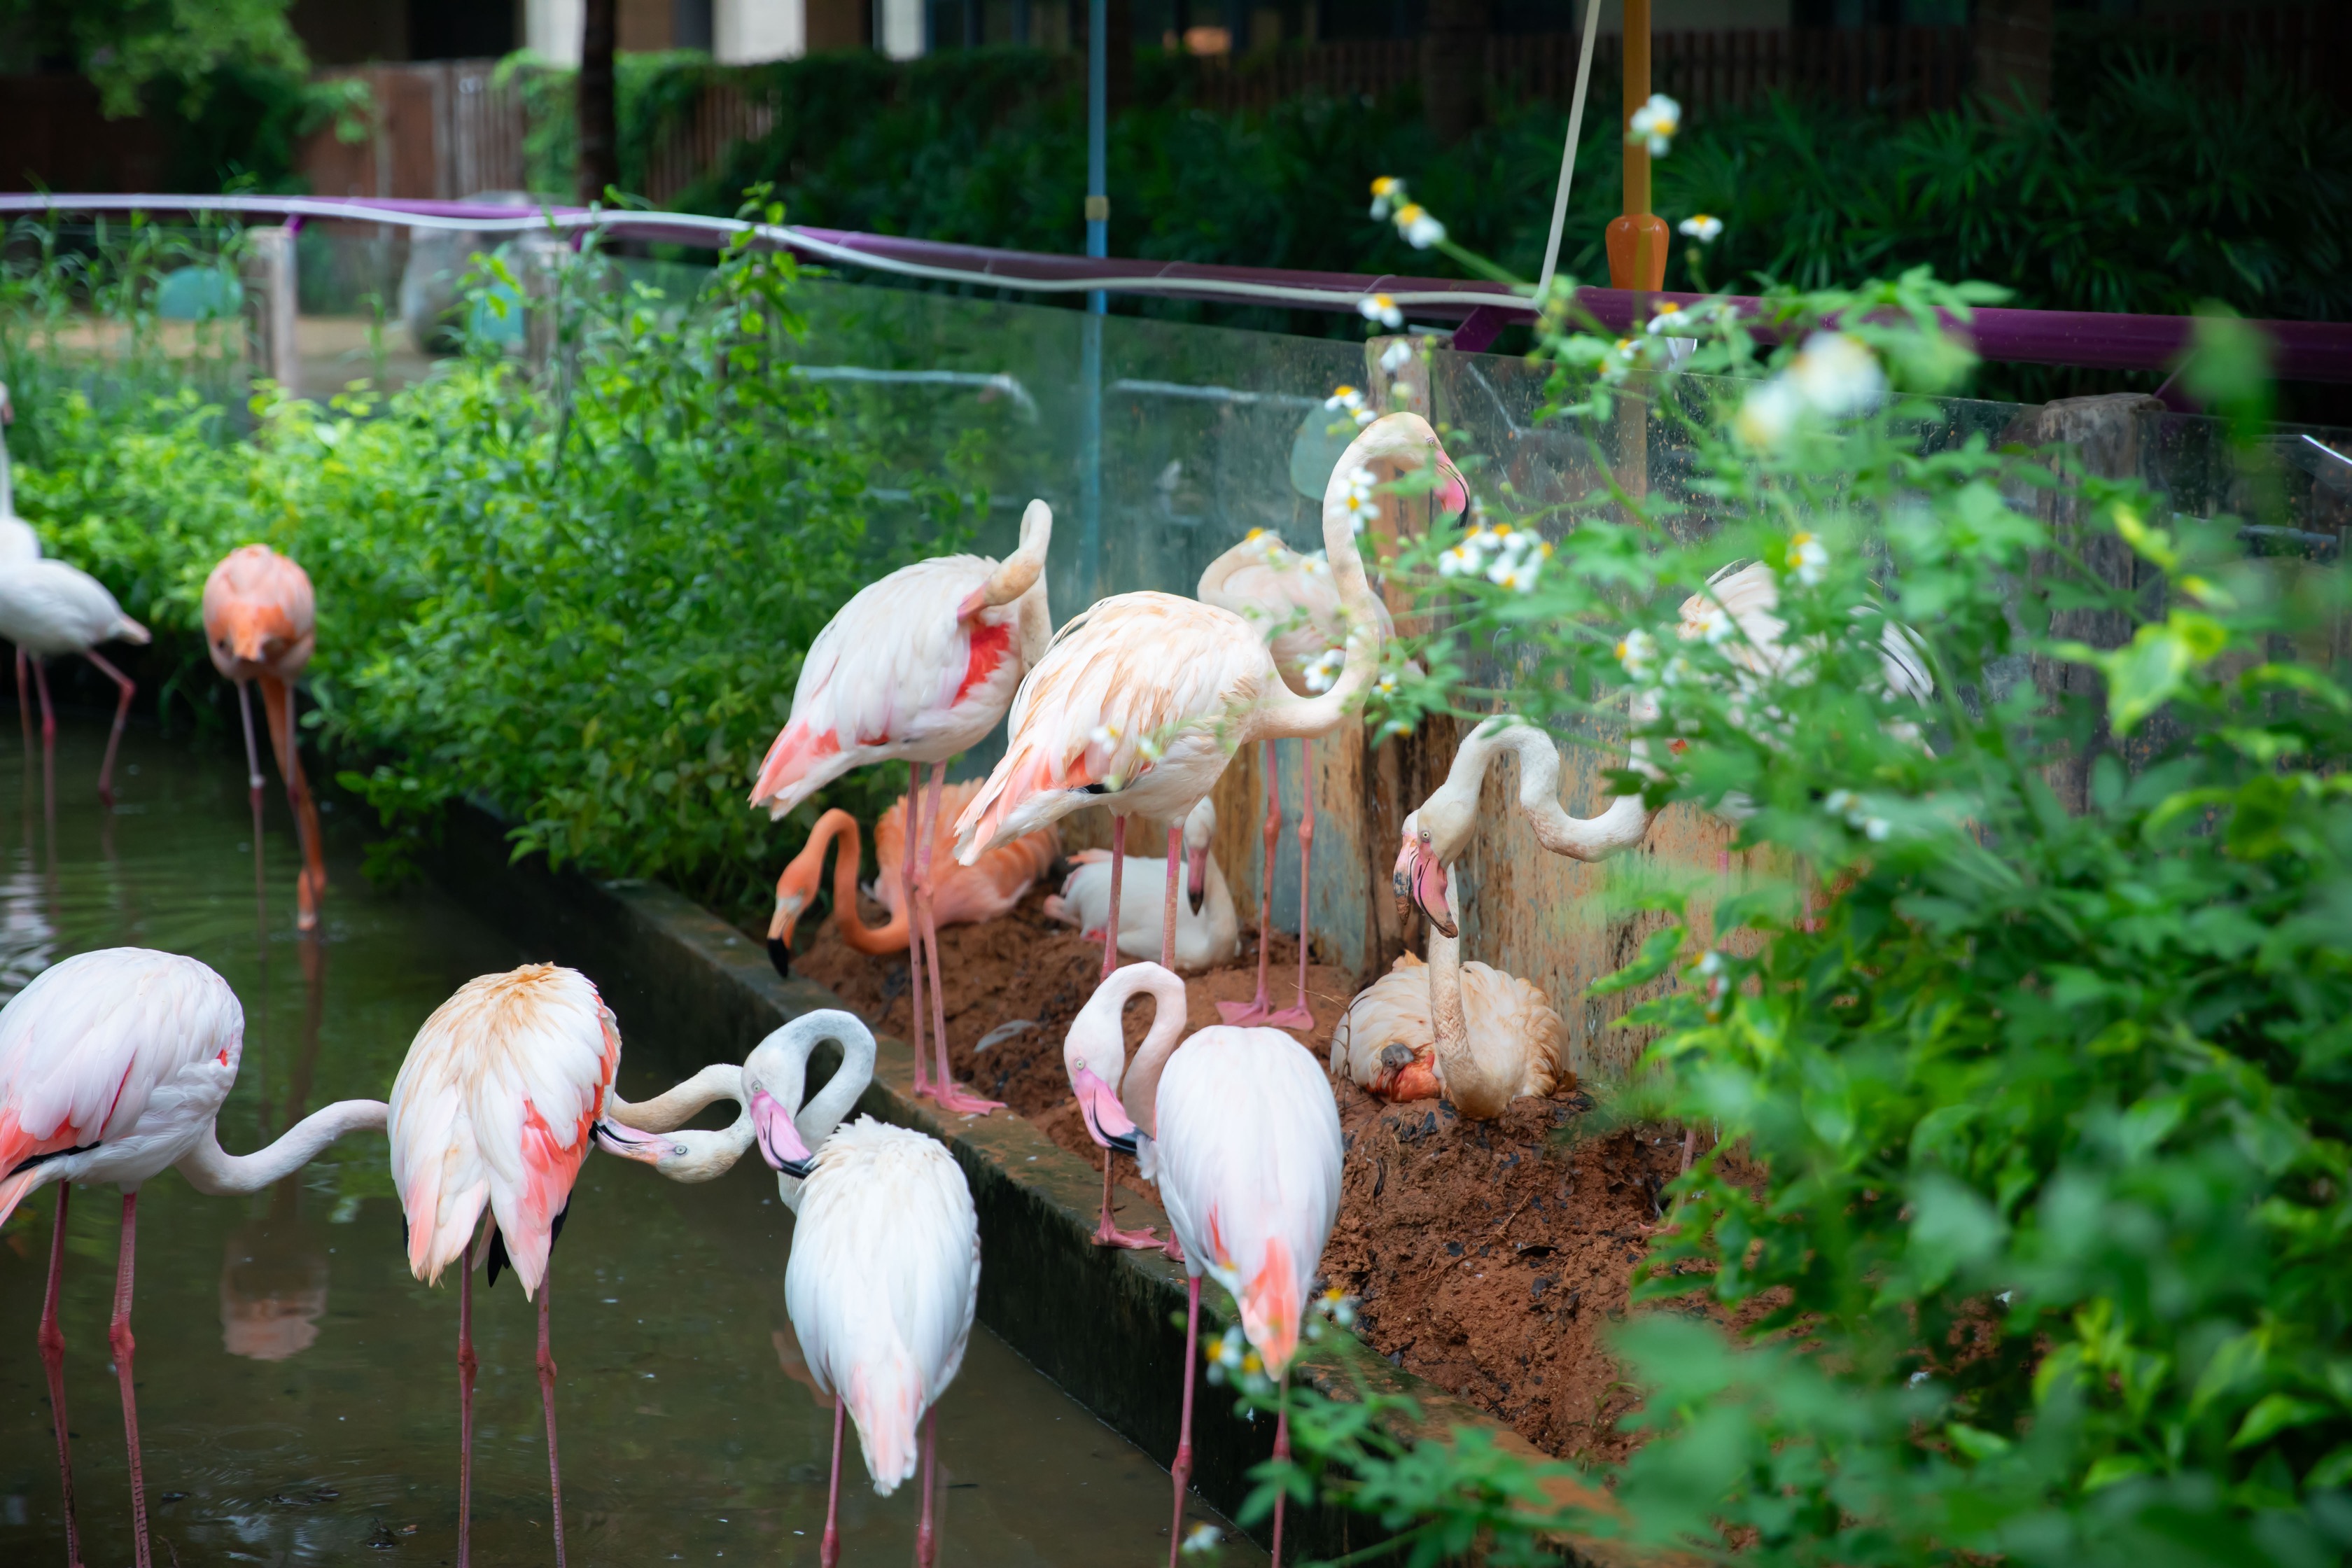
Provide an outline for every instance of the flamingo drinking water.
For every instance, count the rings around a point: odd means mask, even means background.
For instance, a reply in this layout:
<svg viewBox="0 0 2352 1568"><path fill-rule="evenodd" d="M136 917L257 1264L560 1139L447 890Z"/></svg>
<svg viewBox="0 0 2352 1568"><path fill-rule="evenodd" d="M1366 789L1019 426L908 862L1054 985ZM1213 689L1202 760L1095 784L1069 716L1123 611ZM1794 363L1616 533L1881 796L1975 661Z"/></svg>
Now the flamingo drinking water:
<svg viewBox="0 0 2352 1568"><path fill-rule="evenodd" d="M47 969L0 1012L0 1222L36 1187L58 1184L57 1215L38 1343L47 1376L65 1498L68 1563L79 1563L62 1373L64 1341L58 1319L70 1184L110 1183L122 1189L121 1228L110 1342L118 1373L129 1457L137 1563L151 1568L136 1410L131 1321L138 1195L144 1182L175 1166L202 1194L241 1194L259 1191L301 1167L342 1133L384 1127L388 1107L374 1100L339 1101L308 1116L267 1148L247 1156L230 1156L219 1147L214 1123L236 1080L242 1052L243 1010L227 983L203 963L181 955L128 947L82 952Z"/></svg>
<svg viewBox="0 0 2352 1568"><path fill-rule="evenodd" d="M994 729L1052 632L1044 571L1053 517L1043 500L1032 500L1023 519L1020 548L1001 563L971 555L916 562L860 590L817 636L804 660L788 722L772 743L751 792L751 804L781 817L824 785L857 766L899 759L911 763L902 893L916 938L909 949L917 1095L932 1096L951 1113L986 1112L1001 1105L961 1089L950 1079L929 876L931 823L939 819L947 761L982 742ZM929 1082L923 1051L923 976L929 969L939 1083ZM928 805L916 809L925 763L931 766Z"/></svg>
<svg viewBox="0 0 2352 1568"><path fill-rule="evenodd" d="M259 681L271 746L283 778L306 866L298 879L298 925L304 930L316 926L326 881L318 813L304 775L296 742L294 684L307 666L315 647L315 605L311 583L299 564L262 544L242 546L219 562L207 577L201 599L208 654L218 672L236 684L246 745L257 858L260 853L262 778L255 745L247 685Z"/></svg>

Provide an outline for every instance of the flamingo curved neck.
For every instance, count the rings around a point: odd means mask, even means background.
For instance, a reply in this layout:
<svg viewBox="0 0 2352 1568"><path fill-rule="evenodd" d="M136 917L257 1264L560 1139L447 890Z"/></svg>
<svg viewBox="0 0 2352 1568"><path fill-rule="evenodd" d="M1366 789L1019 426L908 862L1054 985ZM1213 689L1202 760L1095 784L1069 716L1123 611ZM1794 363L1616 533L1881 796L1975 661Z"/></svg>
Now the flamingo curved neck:
<svg viewBox="0 0 2352 1568"><path fill-rule="evenodd" d="M1342 672L1328 690L1317 697L1297 697L1277 680L1255 729L1255 738L1317 738L1335 731L1378 673L1381 644L1379 610L1356 542L1356 518L1349 507L1352 474L1376 458L1417 458L1423 461L1433 461L1433 449L1417 442L1400 442L1393 431L1381 431L1377 424L1357 438L1340 457L1327 484L1322 513L1325 548L1348 628Z"/></svg>
<svg viewBox="0 0 2352 1568"><path fill-rule="evenodd" d="M1435 1058L1445 1094L1459 1114L1475 1120L1495 1116L1510 1101L1517 1075L1495 1072L1476 1048L1469 1031L1463 992L1459 936L1445 936L1433 926L1429 933L1426 965ZM1458 932L1461 925L1459 908L1449 885L1447 908Z"/></svg>
<svg viewBox="0 0 2352 1568"><path fill-rule="evenodd" d="M299 1169L341 1135L354 1131L384 1130L389 1106L381 1100L345 1100L327 1106L302 1120L274 1142L249 1155L230 1155L220 1148L215 1128L207 1124L197 1146L176 1164L192 1186L206 1195L230 1195L255 1193Z"/></svg>
<svg viewBox="0 0 2352 1568"><path fill-rule="evenodd" d="M1519 805L1543 847L1549 853L1591 862L1642 843L1655 815L1639 794L1613 796L1599 816L1586 820L1570 816L1557 798L1562 761L1551 736L1520 720L1504 720L1492 740L1495 746L1515 752L1520 763ZM1646 744L1636 739L1629 747L1633 764L1647 773Z"/></svg>
<svg viewBox="0 0 2352 1568"><path fill-rule="evenodd" d="M1179 977L1157 964L1146 963L1122 967L1097 988L1116 997L1109 1009L1112 1028L1118 1029L1119 1010L1129 996L1149 990L1154 1000L1154 1016L1144 1039L1121 1073L1117 1086L1120 1101L1130 1121L1144 1133L1156 1136L1156 1089L1168 1061L1185 1036L1188 1008L1184 984Z"/></svg>
<svg viewBox="0 0 2352 1568"><path fill-rule="evenodd" d="M746 1104L756 1091L763 1090L793 1110L794 1126L807 1149L816 1152L855 1106L872 1080L877 1051L873 1035L847 1013L827 1009L798 1017L770 1034L751 1055L742 1071ZM842 1047L842 1062L816 1095L803 1102L808 1062L816 1045L830 1038ZM787 1205L797 1211L802 1182L780 1172L779 1191Z"/></svg>
<svg viewBox="0 0 2352 1568"><path fill-rule="evenodd" d="M642 1102L626 1101L615 1089L607 1089L604 1112L608 1119L644 1131L665 1132L674 1131L708 1106L723 1099L743 1103L747 1100L742 1083L742 1069L737 1065L722 1063L710 1065L665 1092Z"/></svg>
<svg viewBox="0 0 2352 1568"><path fill-rule="evenodd" d="M824 837L821 842L813 838L813 847L820 857L835 839L846 838L835 854L834 872L835 912L839 931L846 945L866 955L887 955L908 948L909 941L909 916L904 908L893 910L890 919L880 926L866 926L859 912L857 875L862 857L862 838L856 820L845 812L829 811L816 831ZM884 867L880 870L886 879L894 874L893 868Z"/></svg>

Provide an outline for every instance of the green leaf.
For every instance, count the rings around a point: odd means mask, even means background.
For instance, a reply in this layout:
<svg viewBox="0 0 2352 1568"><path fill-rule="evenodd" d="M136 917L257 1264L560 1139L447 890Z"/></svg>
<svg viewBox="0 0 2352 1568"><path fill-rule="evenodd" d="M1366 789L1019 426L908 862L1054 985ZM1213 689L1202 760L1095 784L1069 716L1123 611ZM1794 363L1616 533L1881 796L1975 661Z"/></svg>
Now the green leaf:
<svg viewBox="0 0 2352 1568"><path fill-rule="evenodd" d="M2281 1393L2273 1393L2256 1404L2247 1415L2231 1442L2232 1450L2260 1443L2278 1433L2324 1417L2333 1413L2332 1405Z"/></svg>

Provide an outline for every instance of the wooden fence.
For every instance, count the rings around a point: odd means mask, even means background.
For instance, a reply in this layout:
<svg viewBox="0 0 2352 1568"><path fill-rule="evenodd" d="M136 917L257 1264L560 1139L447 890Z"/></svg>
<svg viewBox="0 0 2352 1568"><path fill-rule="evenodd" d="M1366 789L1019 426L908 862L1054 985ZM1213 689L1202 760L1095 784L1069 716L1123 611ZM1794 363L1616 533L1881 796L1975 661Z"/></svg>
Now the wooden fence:
<svg viewBox="0 0 2352 1568"><path fill-rule="evenodd" d="M326 73L329 79L358 79L366 82L375 106L368 136L356 143L340 141L331 126L316 132L304 142L298 163L314 194L324 196L373 196L450 200L487 191L512 191L526 188L524 103L519 86L496 80L496 59L474 59L373 66Z"/></svg>
<svg viewBox="0 0 2352 1568"><path fill-rule="evenodd" d="M642 194L656 204L667 205L697 180L719 165L730 146L765 135L774 125L776 108L772 99L747 93L740 83L721 79L707 85L688 115L668 127L656 142L644 172Z"/></svg>

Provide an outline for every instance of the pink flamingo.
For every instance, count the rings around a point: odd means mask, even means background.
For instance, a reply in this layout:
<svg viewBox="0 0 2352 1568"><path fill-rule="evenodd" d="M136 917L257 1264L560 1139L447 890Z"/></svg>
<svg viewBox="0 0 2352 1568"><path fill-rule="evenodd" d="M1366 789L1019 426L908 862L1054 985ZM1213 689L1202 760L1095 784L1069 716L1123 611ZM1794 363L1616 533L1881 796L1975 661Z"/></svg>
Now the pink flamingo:
<svg viewBox="0 0 2352 1568"><path fill-rule="evenodd" d="M1233 611L1252 623L1268 641L1280 676L1289 690L1304 695L1328 682L1328 654L1344 645L1347 622L1327 556L1291 552L1276 533L1254 530L1204 569L1195 592L1200 601ZM1263 771L1267 799L1265 823L1256 993L1248 1003L1219 1002L1220 1014L1228 1024L1312 1028L1315 1021L1306 995L1308 947L1302 926L1296 1005L1276 1011L1269 999L1267 951L1274 858L1282 816L1275 742L1263 742ZM1314 824L1313 741L1302 740L1301 910L1307 907ZM1391 631L1385 606L1373 601L1384 639Z"/></svg>
<svg viewBox="0 0 2352 1568"><path fill-rule="evenodd" d="M298 880L298 927L314 929L326 883L318 812L303 773L296 741L293 689L315 648L315 602L311 583L299 563L257 542L235 550L215 565L204 585L201 608L209 655L218 672L236 684L248 763L249 800L254 816L257 867L260 852L262 778L255 744L247 683L259 680L270 742L282 775L306 865Z"/></svg>
<svg viewBox="0 0 2352 1568"><path fill-rule="evenodd" d="M1254 741L1324 735L1337 730L1378 668L1381 622L1354 539L1372 506L1368 462L1382 458L1436 465L1445 477L1444 505L1466 505L1466 491L1429 424L1412 414L1392 414L1368 426L1342 455L1327 487L1322 524L1346 626L1344 667L1323 695L1308 699L1290 692L1258 629L1232 610L1160 592L1138 592L1101 600L1063 628L1013 699L1007 752L957 823L959 858L968 864L997 838L1030 832L1085 806L1104 805L1114 813L1110 909L1123 908L1119 887L1127 818L1135 814L1167 821L1162 966L1172 966L1181 823L1214 785L1235 750ZM1117 964L1116 926L1107 921L1103 973Z"/></svg>
<svg viewBox="0 0 2352 1568"><path fill-rule="evenodd" d="M1187 1334L1179 1444L1171 1471L1175 1489L1170 1561L1173 1568L1181 1544L1183 1503L1192 1463L1191 1426L1202 1276L1207 1272L1233 1295L1246 1339L1268 1375L1283 1387L1299 1343L1308 1291L1339 1209L1343 1148L1335 1101L1313 1057L1288 1035L1274 1028L1214 1026L1184 1037L1187 1002L1181 980L1160 964L1132 964L1105 980L1072 1024L1065 1045L1089 1131L1107 1148L1129 1148L1147 1178L1156 1180L1188 1273ZM1121 1013L1129 997L1148 990L1156 1005L1151 1025L1131 1064L1126 1063ZM1278 1412L1274 1454L1278 1461L1289 1456L1286 1405ZM1272 1561L1279 1568L1285 1503L1276 1497Z"/></svg>
<svg viewBox="0 0 2352 1568"><path fill-rule="evenodd" d="M822 814L803 849L779 877L768 940L769 955L779 974L788 975L793 931L819 889L825 855L836 839L846 839L835 858L834 916L844 942L856 952L875 956L909 947L910 923L900 882L882 879L877 891L891 918L878 928L863 925L857 907L860 837L857 823L847 812L836 809ZM978 780L947 785L939 810L931 815L933 847L950 852L932 888L932 917L938 924L980 923L1013 910L1060 853L1058 831L1051 828L994 847L975 866L955 863L945 813L960 810L979 786ZM873 829L878 865L886 868L905 863L907 818L914 800L910 794L888 807Z"/></svg>
<svg viewBox="0 0 2352 1568"><path fill-rule="evenodd" d="M79 1563L62 1370L65 1341L58 1320L70 1184L111 1183L122 1189L121 1229L110 1342L117 1368L128 1449L137 1563L152 1564L135 1405L131 1320L138 1194L144 1182L174 1166L203 1194L233 1195L257 1192L298 1169L343 1133L385 1127L387 1106L373 1100L338 1102L313 1113L257 1153L236 1157L221 1151L214 1123L235 1082L242 1052L243 1010L227 983L201 963L180 955L127 947L79 953L47 969L0 1010L0 1222L36 1187L57 1183L58 1204L38 1343L47 1377L64 1494L68 1563Z"/></svg>
<svg viewBox="0 0 2352 1568"><path fill-rule="evenodd" d="M779 819L824 784L856 767L898 759L910 763L909 818L899 877L917 940L908 946L917 1095L933 1097L950 1113L986 1113L1003 1103L974 1096L951 1081L929 869L932 839L924 824L939 820L947 761L983 741L1003 716L1024 676L1047 646L1052 627L1044 574L1053 517L1043 500L1032 500L1023 518L1020 547L1001 563L971 555L916 562L860 590L817 636L804 660L789 721L768 752L750 799ZM923 985L929 969L939 1082L928 1081L923 1048ZM924 763L931 764L928 806L915 810Z"/></svg>

